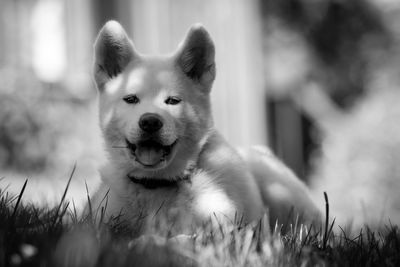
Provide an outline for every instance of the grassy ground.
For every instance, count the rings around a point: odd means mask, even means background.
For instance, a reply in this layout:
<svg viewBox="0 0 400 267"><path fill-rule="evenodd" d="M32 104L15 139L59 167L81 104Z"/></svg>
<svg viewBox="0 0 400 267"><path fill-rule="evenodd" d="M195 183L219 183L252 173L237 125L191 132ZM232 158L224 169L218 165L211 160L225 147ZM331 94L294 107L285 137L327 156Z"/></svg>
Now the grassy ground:
<svg viewBox="0 0 400 267"><path fill-rule="evenodd" d="M53 208L41 209L31 205L23 205L21 201L25 188L26 182L19 195L14 197L4 191L0 191L0 266L111 266L115 267L122 266L400 266L400 235L398 227L391 225L379 231L373 231L367 228L351 239L344 231L334 234L332 230L334 223L326 221L325 225L319 229L315 229L290 225L286 234L281 234L280 229L274 229L271 233L265 219L254 225L242 225L238 223L228 228L212 229L208 223L193 236L183 236L172 238L157 236L143 236L139 238L133 238L127 229L116 223L95 223L89 218L78 218L73 203L64 202L65 194L59 205Z"/></svg>

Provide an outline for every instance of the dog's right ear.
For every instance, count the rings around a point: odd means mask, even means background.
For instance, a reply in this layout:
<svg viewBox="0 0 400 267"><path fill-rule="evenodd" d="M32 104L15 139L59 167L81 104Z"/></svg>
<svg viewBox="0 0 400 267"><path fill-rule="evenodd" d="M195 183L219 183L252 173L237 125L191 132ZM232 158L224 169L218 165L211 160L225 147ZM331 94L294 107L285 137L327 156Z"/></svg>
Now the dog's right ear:
<svg viewBox="0 0 400 267"><path fill-rule="evenodd" d="M100 31L95 42L94 47L95 52L94 59L94 77L98 88L101 92L105 83L110 79L122 72L129 62L133 60L136 54L132 41L128 37L122 26L117 21L108 21Z"/></svg>

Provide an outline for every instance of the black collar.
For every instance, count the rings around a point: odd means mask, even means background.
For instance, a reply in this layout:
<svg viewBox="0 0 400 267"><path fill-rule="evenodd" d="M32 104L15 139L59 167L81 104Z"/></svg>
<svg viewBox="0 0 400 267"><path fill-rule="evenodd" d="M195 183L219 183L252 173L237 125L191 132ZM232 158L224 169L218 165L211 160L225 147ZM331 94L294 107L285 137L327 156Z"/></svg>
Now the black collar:
<svg viewBox="0 0 400 267"><path fill-rule="evenodd" d="M176 179L171 180L169 179L149 178L139 178L133 177L128 175L128 177L133 183L141 185L147 189L169 188L176 187L181 183L190 181L190 174L188 174Z"/></svg>

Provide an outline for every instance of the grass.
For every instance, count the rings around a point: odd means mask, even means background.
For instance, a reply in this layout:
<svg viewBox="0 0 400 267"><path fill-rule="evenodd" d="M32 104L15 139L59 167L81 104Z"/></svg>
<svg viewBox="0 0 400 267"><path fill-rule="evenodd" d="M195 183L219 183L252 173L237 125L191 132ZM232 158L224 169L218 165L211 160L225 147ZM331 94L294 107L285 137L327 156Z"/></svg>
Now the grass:
<svg viewBox="0 0 400 267"><path fill-rule="evenodd" d="M378 231L365 227L358 235L351 237L343 230L335 234L332 230L335 222L326 219L324 227L317 229L312 226L307 227L293 223L285 234L281 234L281 228L276 227L271 232L266 217L252 225L243 225L239 220L228 228L224 227L211 227L211 223L205 223L203 227L192 236L180 236L173 238L165 238L161 236L142 236L134 239L130 231L114 221L106 223L95 223L90 216L79 218L73 203L66 202L65 197L73 171L59 205L53 208L38 208L32 205L26 205L21 201L27 182L23 186L18 196L12 196L0 189L0 266L111 266L115 267L124 266L400 266L400 234L397 226L390 225ZM326 218L329 218L329 204L326 194Z"/></svg>

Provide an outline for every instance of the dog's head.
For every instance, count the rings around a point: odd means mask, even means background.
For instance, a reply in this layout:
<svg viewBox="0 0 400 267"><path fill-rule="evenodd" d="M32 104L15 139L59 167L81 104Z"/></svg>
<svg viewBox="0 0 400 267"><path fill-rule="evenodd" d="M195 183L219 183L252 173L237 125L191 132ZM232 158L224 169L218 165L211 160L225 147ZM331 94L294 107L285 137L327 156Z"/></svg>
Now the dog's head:
<svg viewBox="0 0 400 267"><path fill-rule="evenodd" d="M180 176L190 164L194 163L203 144L206 136L213 124L211 116L210 99L209 95L215 76L214 45L207 31L200 25L195 25L191 27L184 40L173 54L164 56L145 56L138 53L133 44L120 24L114 21L109 21L100 31L95 44L94 78L99 92L100 125L104 135L106 147L111 161L130 175L138 177L173 179Z"/></svg>

